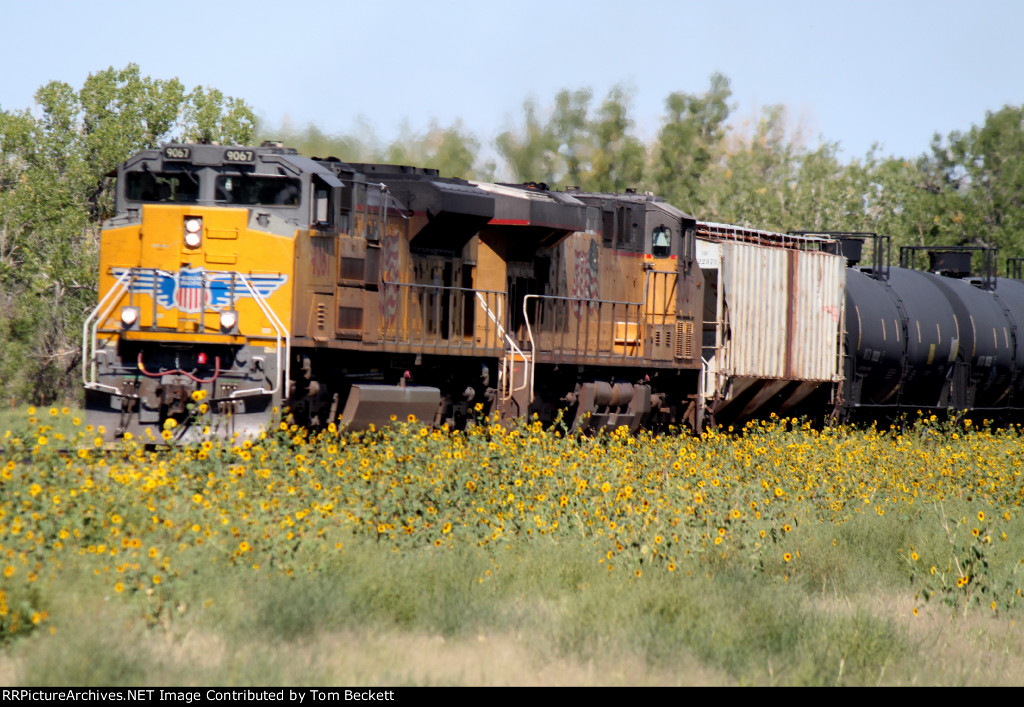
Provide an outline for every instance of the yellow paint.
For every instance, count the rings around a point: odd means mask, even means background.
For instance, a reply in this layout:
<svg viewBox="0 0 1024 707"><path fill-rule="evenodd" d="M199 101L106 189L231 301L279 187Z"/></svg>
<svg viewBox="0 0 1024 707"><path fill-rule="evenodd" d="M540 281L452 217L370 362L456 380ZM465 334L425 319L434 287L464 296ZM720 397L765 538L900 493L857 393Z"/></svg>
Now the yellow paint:
<svg viewBox="0 0 1024 707"><path fill-rule="evenodd" d="M287 275L287 281L267 298L267 302L285 326L291 329L294 275L294 238L248 229L248 209L191 205L145 204L142 208L142 224L106 229L101 235L99 294L100 301L115 283L114 268L143 268L175 273L183 268L203 268L208 271L235 272L248 276L259 274ZM240 336L222 335L219 330L218 310L207 309L205 314L180 312L177 308L156 306L151 292L129 293L125 291L109 310L109 316L99 327L109 332L101 338L112 340L121 335L119 321L121 307L131 304L140 308L140 331L124 333L125 338L142 340L181 341L199 340L212 343L245 343L245 337L267 338L266 331L274 329L252 296L237 297L235 306L239 314ZM186 217L200 217L204 220L200 248L190 249L184 245L184 221ZM145 331L155 326L162 331Z"/></svg>

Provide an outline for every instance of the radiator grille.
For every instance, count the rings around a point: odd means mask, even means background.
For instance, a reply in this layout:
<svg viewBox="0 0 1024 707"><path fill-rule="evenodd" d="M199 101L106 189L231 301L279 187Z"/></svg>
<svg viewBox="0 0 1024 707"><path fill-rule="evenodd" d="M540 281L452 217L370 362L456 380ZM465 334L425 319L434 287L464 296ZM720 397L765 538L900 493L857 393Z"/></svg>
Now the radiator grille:
<svg viewBox="0 0 1024 707"><path fill-rule="evenodd" d="M678 322L676 328L675 357L679 359L691 359L693 356L693 322Z"/></svg>
<svg viewBox="0 0 1024 707"><path fill-rule="evenodd" d="M338 328L342 330L356 331L362 329L363 321L363 312L362 308L356 307L338 307Z"/></svg>
<svg viewBox="0 0 1024 707"><path fill-rule="evenodd" d="M364 259L360 258L341 257L341 280L347 280L362 281L365 275L364 270L365 266Z"/></svg>

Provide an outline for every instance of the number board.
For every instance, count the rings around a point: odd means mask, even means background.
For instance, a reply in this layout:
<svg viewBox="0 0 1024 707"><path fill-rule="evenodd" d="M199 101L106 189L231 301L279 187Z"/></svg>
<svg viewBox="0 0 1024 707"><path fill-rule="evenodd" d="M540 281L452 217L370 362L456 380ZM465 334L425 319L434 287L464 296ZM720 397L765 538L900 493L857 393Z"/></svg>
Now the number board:
<svg viewBox="0 0 1024 707"><path fill-rule="evenodd" d="M173 146L168 146L163 149L163 157L168 160L189 160L191 155L191 149L187 147Z"/></svg>
<svg viewBox="0 0 1024 707"><path fill-rule="evenodd" d="M244 163L253 162L255 159L255 154L253 150L245 149L230 149L225 150L223 158L225 162L236 163Z"/></svg>

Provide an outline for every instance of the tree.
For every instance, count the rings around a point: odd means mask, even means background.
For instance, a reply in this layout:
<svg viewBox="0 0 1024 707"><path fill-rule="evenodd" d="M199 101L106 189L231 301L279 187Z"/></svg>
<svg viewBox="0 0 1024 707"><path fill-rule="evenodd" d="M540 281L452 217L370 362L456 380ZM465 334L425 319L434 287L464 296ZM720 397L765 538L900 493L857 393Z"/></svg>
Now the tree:
<svg viewBox="0 0 1024 707"><path fill-rule="evenodd" d="M731 96L730 82L723 74L715 73L711 75L709 89L699 96L680 92L671 93L665 100L666 114L654 148L651 178L656 192L671 203L691 213L698 213L703 201L703 192L709 177L708 172L721 150L721 143L727 132L726 121L730 114L729 100Z"/></svg>
<svg viewBox="0 0 1024 707"><path fill-rule="evenodd" d="M212 90L195 89L187 95L178 79L162 80L142 76L137 64L120 69L110 68L90 75L78 92L65 82L53 81L36 91L37 112L0 110L0 269L0 384L3 394L34 399L77 394L74 372L79 361L81 325L88 311L95 305L98 237L101 221L112 215L112 170L133 153L171 139L201 136L241 142L251 141L254 113L243 103Z"/></svg>
<svg viewBox="0 0 1024 707"><path fill-rule="evenodd" d="M619 85L612 87L595 115L591 111L592 90L588 88L573 90L563 89L556 94L553 107L546 121L540 121L535 100L529 99L523 103L524 123L523 128L507 130L497 137L496 146L517 180L544 182L551 186L578 186L587 191L621 191L627 188L640 186L646 160L646 146L629 132L634 123L628 115L630 98L627 89Z"/></svg>
<svg viewBox="0 0 1024 707"><path fill-rule="evenodd" d="M554 184L556 177L556 172L560 158L557 153L557 145L554 137L538 117L536 102L532 99L527 99L523 104L524 120L523 128L518 132L513 129L506 130L497 136L495 143L497 150L504 159L511 170L514 180L519 182L534 181Z"/></svg>
<svg viewBox="0 0 1024 707"><path fill-rule="evenodd" d="M475 166L479 144L473 136L464 130L461 122L457 121L447 128L443 128L435 121L431 121L428 131L422 135L414 135L406 125L398 138L375 156L376 161L437 169L441 176L471 179L482 178ZM481 170L484 175L488 173L488 166L484 166Z"/></svg>
<svg viewBox="0 0 1024 707"><path fill-rule="evenodd" d="M583 181L589 189L601 192L622 192L628 188L638 188L642 182L647 153L646 148L640 140L628 132L634 123L628 116L629 96L621 86L614 86L599 109L599 115L589 126L593 136L588 170Z"/></svg>
<svg viewBox="0 0 1024 707"><path fill-rule="evenodd" d="M932 145L932 155L927 164L933 177L932 191L944 207L938 226L947 240L960 243L994 245L1013 254L1021 254L1024 249L1024 132L1024 108L1017 106L1005 106L997 112L987 112L983 126L972 126L965 134L955 130L945 139L935 136Z"/></svg>
<svg viewBox="0 0 1024 707"><path fill-rule="evenodd" d="M799 164L799 156L802 148L799 137L789 128L787 112L783 106L769 106L764 109L751 134L747 136L735 134L722 147L719 159L711 166L700 193L703 203L700 212L716 220L772 230L785 230L791 222L791 208Z"/></svg>

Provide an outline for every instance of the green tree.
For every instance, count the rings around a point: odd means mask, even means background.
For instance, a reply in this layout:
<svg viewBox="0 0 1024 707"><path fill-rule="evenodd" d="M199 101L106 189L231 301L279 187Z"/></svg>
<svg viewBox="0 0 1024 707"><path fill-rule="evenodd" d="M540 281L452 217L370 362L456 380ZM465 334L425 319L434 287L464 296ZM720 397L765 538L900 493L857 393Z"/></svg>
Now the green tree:
<svg viewBox="0 0 1024 707"><path fill-rule="evenodd" d="M555 181L562 184L576 185L587 188L585 175L588 171L592 140L588 115L592 91L588 88L572 91L564 89L556 94L554 111L548 123L548 131L552 137L555 150L561 158L563 168Z"/></svg>
<svg viewBox="0 0 1024 707"><path fill-rule="evenodd" d="M426 133L421 135L413 134L406 125L397 139L376 155L375 161L437 169L442 176L472 179L484 177L492 169L485 165L479 171L475 166L479 145L478 141L462 127L461 122L457 121L444 129L436 121L432 121Z"/></svg>
<svg viewBox="0 0 1024 707"><path fill-rule="evenodd" d="M514 180L519 182L534 181L554 184L560 159L555 138L548 130L546 125L540 120L536 103L533 99L527 99L523 104L524 124L521 130L510 129L499 134L495 141L498 153L502 156L512 173Z"/></svg>
<svg viewBox="0 0 1024 707"><path fill-rule="evenodd" d="M734 135L723 147L721 156L708 171L708 177L701 192L703 199L703 213L711 216L716 220L772 230L785 230L790 221L790 214L799 164L799 153L802 148L788 123L788 114L783 106L770 106L765 108L749 136Z"/></svg>
<svg viewBox="0 0 1024 707"><path fill-rule="evenodd" d="M590 124L593 140L590 162L584 182L589 189L602 192L621 192L627 189L641 186L648 152L641 141L628 132L634 123L628 116L629 97L625 89L620 86L614 86L599 109L599 114Z"/></svg>
<svg viewBox="0 0 1024 707"><path fill-rule="evenodd" d="M479 141L457 121L444 128L434 119L424 134L416 134L407 123L403 125L397 138L388 144L383 144L367 122L360 121L355 134L329 135L312 124L297 132L286 125L276 129L260 127L261 138L279 140L303 154L312 157L332 156L348 162L376 162L417 166L437 169L442 176L484 180L493 179L494 164L490 163L478 164Z"/></svg>
<svg viewBox="0 0 1024 707"><path fill-rule="evenodd" d="M640 186L647 157L647 147L630 132L634 121L628 116L630 97L627 89L618 85L611 88L594 116L591 109L592 90L588 88L575 90L563 89L556 94L551 113L544 122L539 118L536 103L532 98L523 103L524 123L522 128L506 130L496 138L496 148L518 181L542 181L552 186L578 186L587 191L621 191L627 188Z"/></svg>
<svg viewBox="0 0 1024 707"><path fill-rule="evenodd" d="M729 79L717 72L711 75L709 89L699 96L675 91L665 99L666 114L654 148L651 178L655 191L671 203L691 213L699 213L704 199L703 193L710 177L709 170L722 151L722 142L728 129L726 123L730 113L729 101L731 94Z"/></svg>
<svg viewBox="0 0 1024 707"><path fill-rule="evenodd" d="M90 75L78 92L65 82L53 81L36 91L36 112L0 110L0 270L0 386L3 394L34 399L77 395L78 387L74 373L79 362L81 326L88 311L95 305L98 237L101 221L112 215L112 170L132 154L170 139L197 136L247 143L252 138L253 112L238 100L223 97L219 92L196 89L187 95L178 79L160 80L142 76L137 65L131 64L121 70L111 68Z"/></svg>
<svg viewBox="0 0 1024 707"><path fill-rule="evenodd" d="M966 132L953 131L944 140L936 134L932 144L932 154L926 163L931 179L927 185L933 199L940 207L936 209L938 235L946 242L997 246L1009 254L1020 255L1024 250L1024 108L1017 106L1005 106L998 111L987 113L982 126L973 126Z"/></svg>

